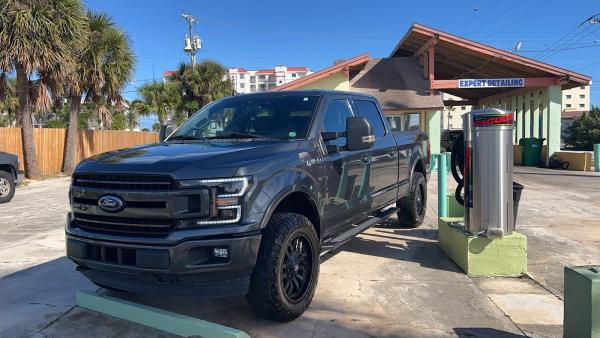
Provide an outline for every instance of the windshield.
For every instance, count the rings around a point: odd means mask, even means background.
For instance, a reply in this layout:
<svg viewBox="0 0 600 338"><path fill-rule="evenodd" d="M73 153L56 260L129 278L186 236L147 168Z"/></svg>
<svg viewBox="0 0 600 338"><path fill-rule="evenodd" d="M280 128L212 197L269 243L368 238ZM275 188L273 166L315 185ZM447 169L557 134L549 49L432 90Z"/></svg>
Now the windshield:
<svg viewBox="0 0 600 338"><path fill-rule="evenodd" d="M315 95L250 96L240 95L215 102L203 108L177 130L169 139L203 139L226 138L263 138L285 140L307 139L307 134L312 120L319 96Z"/></svg>

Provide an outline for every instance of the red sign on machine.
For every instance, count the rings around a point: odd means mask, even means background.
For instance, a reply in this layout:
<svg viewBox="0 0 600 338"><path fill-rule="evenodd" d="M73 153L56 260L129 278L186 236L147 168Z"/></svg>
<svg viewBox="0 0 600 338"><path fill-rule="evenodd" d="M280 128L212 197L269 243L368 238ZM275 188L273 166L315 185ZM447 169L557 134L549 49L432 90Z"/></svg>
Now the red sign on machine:
<svg viewBox="0 0 600 338"><path fill-rule="evenodd" d="M473 118L474 127L482 127L505 126L512 126L514 122L513 112L509 114L497 114L475 115Z"/></svg>

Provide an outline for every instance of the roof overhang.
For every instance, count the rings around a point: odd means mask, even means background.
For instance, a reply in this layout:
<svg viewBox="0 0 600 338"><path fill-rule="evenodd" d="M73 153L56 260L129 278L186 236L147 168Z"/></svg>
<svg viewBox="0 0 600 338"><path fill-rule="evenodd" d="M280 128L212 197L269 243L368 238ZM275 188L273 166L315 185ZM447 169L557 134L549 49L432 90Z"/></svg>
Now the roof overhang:
<svg viewBox="0 0 600 338"><path fill-rule="evenodd" d="M470 100L475 100L512 91L515 88L487 88L470 89L460 88L452 82L439 82L462 79L481 79L520 78L531 79L526 87L536 86L561 85L563 89L590 84L592 77L555 66L473 41L419 24L415 23L401 39L392 51L389 57L400 57L413 56L419 58L428 48L433 47L435 51L434 67L435 71L435 82L432 82L432 89L439 89L454 95ZM435 88L436 84L445 88Z"/></svg>
<svg viewBox="0 0 600 338"><path fill-rule="evenodd" d="M354 68L366 64L370 59L368 53L364 53L350 59L340 62L304 77L302 77L289 83L278 86L271 89L273 91L291 90L300 88L321 79L342 71L349 72Z"/></svg>

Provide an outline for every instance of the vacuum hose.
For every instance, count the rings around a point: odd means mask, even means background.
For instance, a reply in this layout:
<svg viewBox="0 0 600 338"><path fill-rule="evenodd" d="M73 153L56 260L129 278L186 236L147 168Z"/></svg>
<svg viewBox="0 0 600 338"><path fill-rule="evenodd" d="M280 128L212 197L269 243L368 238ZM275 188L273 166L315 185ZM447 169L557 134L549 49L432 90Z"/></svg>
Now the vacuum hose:
<svg viewBox="0 0 600 338"><path fill-rule="evenodd" d="M455 191L455 197L458 203L464 206L464 200L462 196L463 185L464 169L464 134L460 133L454 141L452 145L451 154L451 170L452 174L458 185ZM459 176L458 170L461 172Z"/></svg>

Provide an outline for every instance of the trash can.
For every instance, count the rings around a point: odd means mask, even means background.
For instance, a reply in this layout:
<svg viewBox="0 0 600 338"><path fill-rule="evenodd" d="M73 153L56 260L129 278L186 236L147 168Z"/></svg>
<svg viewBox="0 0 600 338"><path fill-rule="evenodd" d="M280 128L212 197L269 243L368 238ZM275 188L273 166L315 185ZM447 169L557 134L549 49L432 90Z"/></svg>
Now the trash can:
<svg viewBox="0 0 600 338"><path fill-rule="evenodd" d="M539 164L541 157L542 145L545 138L520 138L519 144L521 149L522 157L522 166L536 166Z"/></svg>
<svg viewBox="0 0 600 338"><path fill-rule="evenodd" d="M514 221L513 226L517 227L516 226L516 223L519 205L520 200L522 191L524 187L524 186L516 182L513 182L513 213ZM513 230L514 232L514 227Z"/></svg>

